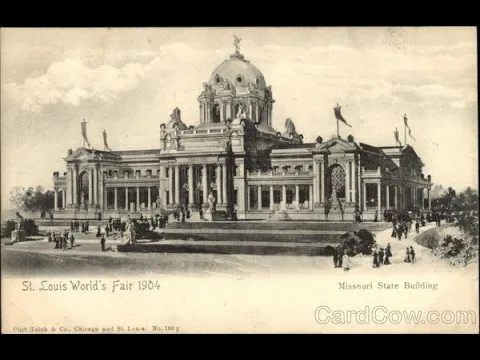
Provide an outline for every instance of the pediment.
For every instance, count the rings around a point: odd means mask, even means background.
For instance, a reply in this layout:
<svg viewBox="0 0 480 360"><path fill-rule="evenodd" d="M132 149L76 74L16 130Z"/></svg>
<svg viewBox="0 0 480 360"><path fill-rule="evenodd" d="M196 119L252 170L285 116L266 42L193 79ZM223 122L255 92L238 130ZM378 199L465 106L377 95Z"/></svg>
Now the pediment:
<svg viewBox="0 0 480 360"><path fill-rule="evenodd" d="M330 151L328 152L335 153L356 150L357 148L356 144L353 142L348 142L342 139L334 138L322 145L325 145L321 148Z"/></svg>
<svg viewBox="0 0 480 360"><path fill-rule="evenodd" d="M106 151L93 150L84 148L80 148L67 155L66 160L71 161L86 162L90 160L113 159L118 159L120 156L112 152Z"/></svg>

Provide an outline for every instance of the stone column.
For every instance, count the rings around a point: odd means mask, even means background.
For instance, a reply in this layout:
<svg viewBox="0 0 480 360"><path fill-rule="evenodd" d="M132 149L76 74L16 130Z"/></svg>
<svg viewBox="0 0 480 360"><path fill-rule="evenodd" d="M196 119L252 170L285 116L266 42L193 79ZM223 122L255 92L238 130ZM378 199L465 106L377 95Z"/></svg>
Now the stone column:
<svg viewBox="0 0 480 360"><path fill-rule="evenodd" d="M181 166L177 165L174 167L175 171L175 204L180 204L180 167Z"/></svg>
<svg viewBox="0 0 480 360"><path fill-rule="evenodd" d="M93 204L93 182L92 169L88 169L89 185L89 195L88 193L89 199L89 204Z"/></svg>
<svg viewBox="0 0 480 360"><path fill-rule="evenodd" d="M282 210L286 210L286 185L282 185Z"/></svg>
<svg viewBox="0 0 480 360"><path fill-rule="evenodd" d="M173 167L168 167L169 179L169 205L173 205L174 201L173 192L173 181L174 171Z"/></svg>
<svg viewBox="0 0 480 360"><path fill-rule="evenodd" d="M208 201L208 181L207 177L208 173L207 168L207 164L204 164L203 167L202 174L203 192L203 202L205 205Z"/></svg>
<svg viewBox="0 0 480 360"><path fill-rule="evenodd" d="M129 210L129 206L128 191L128 187L125 187L125 207L128 212Z"/></svg>
<svg viewBox="0 0 480 360"><path fill-rule="evenodd" d="M348 160L345 164L345 202L348 203L350 202L350 187L349 189L350 181L350 175L349 162Z"/></svg>
<svg viewBox="0 0 480 360"><path fill-rule="evenodd" d="M66 207L67 203L66 199L67 201L66 193L65 189L62 189L62 200L63 206L62 206L64 210Z"/></svg>
<svg viewBox="0 0 480 360"><path fill-rule="evenodd" d="M225 121L224 110L225 112L225 106L224 101L221 101L220 104L220 121L223 122Z"/></svg>
<svg viewBox="0 0 480 360"><path fill-rule="evenodd" d="M274 211L274 192L273 185L271 185L269 186L270 190L270 198L269 196L270 204L270 210Z"/></svg>
<svg viewBox="0 0 480 360"><path fill-rule="evenodd" d="M253 115L253 105L251 101L252 100L249 100L248 109L248 115L249 119L250 119L254 120L252 119Z"/></svg>
<svg viewBox="0 0 480 360"><path fill-rule="evenodd" d="M99 200L100 210L103 211L106 203L106 199L104 185L104 175L102 172L100 176L99 193Z"/></svg>
<svg viewBox="0 0 480 360"><path fill-rule="evenodd" d="M226 119L232 119L231 116L231 102L229 99L226 103L226 112L225 110L226 115Z"/></svg>
<svg viewBox="0 0 480 360"><path fill-rule="evenodd" d="M313 199L312 201L313 195L313 185L309 185L309 210L312 211L313 211Z"/></svg>
<svg viewBox="0 0 480 360"><path fill-rule="evenodd" d="M72 173L71 169L67 167L67 186L66 190L67 200L68 205L72 204L72 195L71 197L72 191L72 177L71 173Z"/></svg>
<svg viewBox="0 0 480 360"><path fill-rule="evenodd" d="M93 194L94 194L93 198L93 202L94 204L98 204L98 181L97 172L97 168L93 168L95 169L92 169L93 173Z"/></svg>
<svg viewBox="0 0 480 360"><path fill-rule="evenodd" d="M390 200L389 185L386 185L386 208L389 209L390 207Z"/></svg>
<svg viewBox="0 0 480 360"><path fill-rule="evenodd" d="M251 207L251 201L250 186L248 185L246 186L247 194L247 211L249 211Z"/></svg>
<svg viewBox="0 0 480 360"><path fill-rule="evenodd" d="M222 164L222 190L223 198L222 202L226 205L228 201L227 198L227 169L226 164Z"/></svg>
<svg viewBox="0 0 480 360"><path fill-rule="evenodd" d="M263 210L262 209L262 189L261 185L258 185L257 188L257 206L259 211Z"/></svg>
<svg viewBox="0 0 480 360"><path fill-rule="evenodd" d="M189 164L191 165L188 165L188 184L189 194L189 198L188 200L189 204L194 204L194 181L193 176L194 178L193 171L193 165Z"/></svg>
<svg viewBox="0 0 480 360"><path fill-rule="evenodd" d="M394 185L394 206L397 211L398 208L398 185Z"/></svg>
<svg viewBox="0 0 480 360"><path fill-rule="evenodd" d="M200 102L199 109L200 115L199 119L200 117L200 122L202 123L204 122L203 115L203 107L201 103Z"/></svg>
<svg viewBox="0 0 480 360"><path fill-rule="evenodd" d="M261 122L262 119L259 118L259 105L257 101L255 104L255 121L260 122Z"/></svg>
<svg viewBox="0 0 480 360"><path fill-rule="evenodd" d="M367 209L367 197L366 184L367 183L363 182L363 192L362 196L363 200L363 211L366 211Z"/></svg>
<svg viewBox="0 0 480 360"><path fill-rule="evenodd" d="M320 202L325 202L325 165L323 161L319 163L321 168L320 175L321 186L320 193Z"/></svg>
<svg viewBox="0 0 480 360"><path fill-rule="evenodd" d="M148 206L147 205L149 211L150 209L151 211L151 189L149 185L147 188L147 192Z"/></svg>
<svg viewBox="0 0 480 360"><path fill-rule="evenodd" d="M216 178L217 196L217 203L221 203L222 201L222 191L221 172L221 164L217 164L216 169Z"/></svg>
<svg viewBox="0 0 480 360"><path fill-rule="evenodd" d="M352 196L351 194L352 201L353 203L357 203L356 196L356 164L354 159L351 163L352 174L351 178L352 190Z"/></svg>
<svg viewBox="0 0 480 360"><path fill-rule="evenodd" d="M296 206L296 210L300 210L299 195L299 186L297 183L295 186L295 196Z"/></svg>
<svg viewBox="0 0 480 360"><path fill-rule="evenodd" d="M116 187L114 187L114 210L118 210L118 188Z"/></svg>
<svg viewBox="0 0 480 360"><path fill-rule="evenodd" d="M428 202L428 208L431 212L431 198L430 189L427 190Z"/></svg>
<svg viewBox="0 0 480 360"><path fill-rule="evenodd" d="M73 185L72 202L75 206L77 203L77 171L75 166L73 169Z"/></svg>
<svg viewBox="0 0 480 360"><path fill-rule="evenodd" d="M54 210L57 211L58 209L58 190L56 189L54 189Z"/></svg>
<svg viewBox="0 0 480 360"><path fill-rule="evenodd" d="M381 209L381 184L379 181L377 184L377 209L380 213Z"/></svg>
<svg viewBox="0 0 480 360"><path fill-rule="evenodd" d="M312 201L315 203L319 202L318 198L319 186L319 165L317 161L314 161L313 164L313 171L314 175L313 182L313 199L309 200Z"/></svg>
<svg viewBox="0 0 480 360"><path fill-rule="evenodd" d="M136 212L139 212L140 210L140 197L139 186L136 186Z"/></svg>

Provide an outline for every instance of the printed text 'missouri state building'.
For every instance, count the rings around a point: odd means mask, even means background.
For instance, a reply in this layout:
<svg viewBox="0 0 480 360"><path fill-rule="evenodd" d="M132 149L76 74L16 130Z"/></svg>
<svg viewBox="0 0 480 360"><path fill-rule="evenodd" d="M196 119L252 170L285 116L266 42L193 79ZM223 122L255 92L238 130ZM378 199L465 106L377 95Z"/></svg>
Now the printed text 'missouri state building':
<svg viewBox="0 0 480 360"><path fill-rule="evenodd" d="M180 109L174 110L168 123L160 125L159 150L102 151L85 147L68 151L64 176L54 173L55 218L92 218L101 213L103 218L130 215L134 217L171 212L176 207L187 204L192 212L192 219L199 219L196 213L200 206L207 207L209 194L216 198L216 212L226 219L235 211L238 219L265 219L273 212L283 212L293 219L316 220L337 220L343 219L351 221L356 208L363 212L363 219L373 219L376 209L380 214L386 209L409 210L430 208L431 179L422 174L422 162L411 146L373 146L357 142L350 136L346 139L335 136L324 142L317 138L317 143L304 143L293 122L287 118L284 131L275 130L272 125L274 102L272 91L261 72L239 52L238 48L230 57L215 68L199 97L199 120L196 126L187 126L182 122Z"/></svg>

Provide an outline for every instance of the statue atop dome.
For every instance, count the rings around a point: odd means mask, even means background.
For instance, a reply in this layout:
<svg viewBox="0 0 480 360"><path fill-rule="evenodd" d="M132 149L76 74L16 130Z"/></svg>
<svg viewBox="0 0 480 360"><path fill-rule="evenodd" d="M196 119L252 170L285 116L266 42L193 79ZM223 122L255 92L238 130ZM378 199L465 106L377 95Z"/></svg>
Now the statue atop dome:
<svg viewBox="0 0 480 360"><path fill-rule="evenodd" d="M242 39L237 36L235 34L233 35L234 39L234 43L233 43L236 49L236 52L239 52L240 48L240 46L239 45Z"/></svg>
<svg viewBox="0 0 480 360"><path fill-rule="evenodd" d="M240 53L240 43L242 39L237 36L235 34L233 35L234 39L233 45L235 46L236 51L230 57L230 59L234 59L246 61L244 55Z"/></svg>

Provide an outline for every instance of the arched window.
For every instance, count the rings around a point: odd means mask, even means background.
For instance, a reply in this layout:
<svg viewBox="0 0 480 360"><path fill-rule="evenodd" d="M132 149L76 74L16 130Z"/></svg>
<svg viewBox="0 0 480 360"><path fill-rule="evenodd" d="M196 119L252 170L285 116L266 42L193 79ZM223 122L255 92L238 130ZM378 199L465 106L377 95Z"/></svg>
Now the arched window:
<svg viewBox="0 0 480 360"><path fill-rule="evenodd" d="M263 109L260 105L258 108L258 114L257 121L261 123L263 123Z"/></svg>
<svg viewBox="0 0 480 360"><path fill-rule="evenodd" d="M212 122L215 123L219 123L221 118L221 114L220 113L221 109L219 104L214 104L213 109L213 117Z"/></svg>
<svg viewBox="0 0 480 360"><path fill-rule="evenodd" d="M239 74L238 74L236 78L237 83L242 83L244 79L243 75Z"/></svg>
<svg viewBox="0 0 480 360"><path fill-rule="evenodd" d="M256 85L260 85L260 79L257 77L255 81L256 83Z"/></svg>

